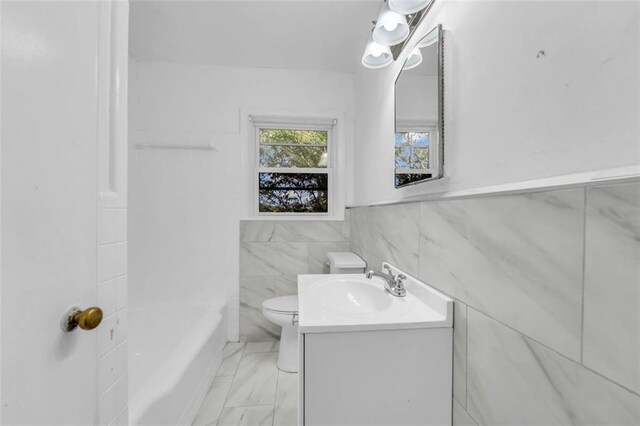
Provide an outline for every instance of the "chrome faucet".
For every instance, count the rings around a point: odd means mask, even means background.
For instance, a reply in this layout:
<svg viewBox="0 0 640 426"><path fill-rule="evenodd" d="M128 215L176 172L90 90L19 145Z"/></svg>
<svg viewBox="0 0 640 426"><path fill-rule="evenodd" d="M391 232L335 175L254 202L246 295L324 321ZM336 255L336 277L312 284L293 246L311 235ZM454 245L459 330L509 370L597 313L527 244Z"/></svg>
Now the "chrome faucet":
<svg viewBox="0 0 640 426"><path fill-rule="evenodd" d="M378 273L371 270L366 274L366 278L370 279L374 276L380 277L384 280L384 284L385 290L394 296L399 297L406 297L406 290L404 286L403 281L407 278L405 275L401 274L394 276L389 266L384 264L383 268L387 273Z"/></svg>

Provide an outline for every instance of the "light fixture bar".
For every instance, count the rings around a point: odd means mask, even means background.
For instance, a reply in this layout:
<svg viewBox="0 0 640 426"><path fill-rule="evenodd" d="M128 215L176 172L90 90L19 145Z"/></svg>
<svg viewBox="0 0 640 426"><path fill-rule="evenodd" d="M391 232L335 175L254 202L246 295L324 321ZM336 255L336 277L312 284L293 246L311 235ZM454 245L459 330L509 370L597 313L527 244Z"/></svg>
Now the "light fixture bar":
<svg viewBox="0 0 640 426"><path fill-rule="evenodd" d="M407 16L407 21L409 28L409 33L407 38L402 42L396 45L391 47L391 52L394 60L396 60L402 51L404 47L411 38L416 29L424 18L428 13L432 7L436 0L433 0L423 9L413 14Z"/></svg>
<svg viewBox="0 0 640 426"><path fill-rule="evenodd" d="M398 13L405 15L416 13L428 6L429 3L434 0L388 0L388 2L390 9Z"/></svg>

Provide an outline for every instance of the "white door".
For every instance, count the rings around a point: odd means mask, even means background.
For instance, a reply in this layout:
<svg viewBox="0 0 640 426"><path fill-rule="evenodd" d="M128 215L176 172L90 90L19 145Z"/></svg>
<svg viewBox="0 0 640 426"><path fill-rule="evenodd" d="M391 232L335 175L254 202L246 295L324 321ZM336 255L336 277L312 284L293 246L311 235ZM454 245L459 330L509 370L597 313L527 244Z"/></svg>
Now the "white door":
<svg viewBox="0 0 640 426"><path fill-rule="evenodd" d="M99 42L99 3L94 1L47 2L23 1L3 1L2 6L1 185L1 283L2 287L1 336L2 424L75 425L91 425L97 422L98 376L97 336L101 329L62 333L59 322L65 307L76 304L84 308L96 305L97 255L97 64Z"/></svg>

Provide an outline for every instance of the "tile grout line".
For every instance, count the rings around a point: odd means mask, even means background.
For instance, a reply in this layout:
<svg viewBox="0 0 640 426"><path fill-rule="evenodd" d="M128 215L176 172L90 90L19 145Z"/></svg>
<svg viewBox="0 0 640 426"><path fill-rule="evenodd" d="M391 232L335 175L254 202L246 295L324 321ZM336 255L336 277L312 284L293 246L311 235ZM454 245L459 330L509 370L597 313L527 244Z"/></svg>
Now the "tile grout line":
<svg viewBox="0 0 640 426"><path fill-rule="evenodd" d="M271 424L272 426L276 426L275 423L275 410L278 392L279 386L280 385L279 381L280 375L279 370L276 363L276 388L274 394L274 398L272 414L272 420Z"/></svg>
<svg viewBox="0 0 640 426"><path fill-rule="evenodd" d="M559 355L568 360L588 368L576 360L568 356L532 337L519 330L513 326L506 323L470 304L453 296L446 291L444 291L433 285L425 281L424 282L429 286L435 289L455 301L459 301L467 306L467 314L469 313L468 308L470 308L478 313L483 315L530 340ZM620 385L611 379L607 378L611 382ZM619 385L623 388L625 386Z"/></svg>
<svg viewBox="0 0 640 426"><path fill-rule="evenodd" d="M465 411L469 417L475 424L476 425L480 425L481 423L477 421L476 420L471 414L471 412L470 414L466 408L465 407Z"/></svg>
<svg viewBox="0 0 640 426"><path fill-rule="evenodd" d="M225 399L223 403L222 409L215 424L220 420L221 415L225 408L241 408L266 407L272 407L272 420L271 424L273 425L275 414L275 402L277 398L277 391L279 384L279 371L276 365L276 390L274 394L274 400L273 404L250 405L238 407L227 407L226 405L231 388L234 382L236 377L237 371L242 360L247 355L246 350L248 342L244 342L240 361L233 376L225 376L228 377L232 377L232 382L230 387L225 396ZM277 351L272 350L263 353L277 353ZM260 351L255 353L261 353ZM219 377L225 377L224 375Z"/></svg>
<svg viewBox="0 0 640 426"><path fill-rule="evenodd" d="M472 306L468 305L471 309L516 333L522 337L541 346L568 361L574 363L590 372L636 396L640 397L640 393L637 392L619 383L597 371L565 355L529 336L507 324L483 312Z"/></svg>
<svg viewBox="0 0 640 426"><path fill-rule="evenodd" d="M468 363L468 355L469 343L468 345L469 337L469 324L468 307L465 303L465 363L465 407L464 405L465 412L468 408L468 398L469 388L468 384L469 380Z"/></svg>
<svg viewBox="0 0 640 426"><path fill-rule="evenodd" d="M584 365L584 344L585 312L585 292L586 270L586 256L587 220L587 188L583 188L583 193L584 197L583 204L583 227L582 266L581 310L581 324L580 347L580 364Z"/></svg>
<svg viewBox="0 0 640 426"><path fill-rule="evenodd" d="M216 421L216 425L218 424L224 410L225 410L227 401L232 387L236 377L237 371L241 362L244 357L244 353L246 348L246 342L243 343L242 352L239 362L234 371L229 389L227 391L220 412ZM229 343L228 341L227 344Z"/></svg>
<svg viewBox="0 0 640 426"><path fill-rule="evenodd" d="M240 360L236 366L234 370L234 373L233 376L235 380L235 374L236 376L240 364L245 355L247 344L247 342L244 342L242 348L242 352L240 356Z"/></svg>

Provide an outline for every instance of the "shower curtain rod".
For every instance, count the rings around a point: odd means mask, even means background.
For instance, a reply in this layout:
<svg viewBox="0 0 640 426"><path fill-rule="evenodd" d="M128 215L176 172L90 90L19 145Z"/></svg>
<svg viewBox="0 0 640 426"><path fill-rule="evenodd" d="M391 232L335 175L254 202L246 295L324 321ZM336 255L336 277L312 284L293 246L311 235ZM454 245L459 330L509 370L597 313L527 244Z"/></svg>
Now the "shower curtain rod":
<svg viewBox="0 0 640 426"><path fill-rule="evenodd" d="M141 150L145 149L166 150L197 150L210 151L217 152L217 148L212 144L205 144L201 145L191 144L179 145L147 144L135 144L135 148Z"/></svg>

